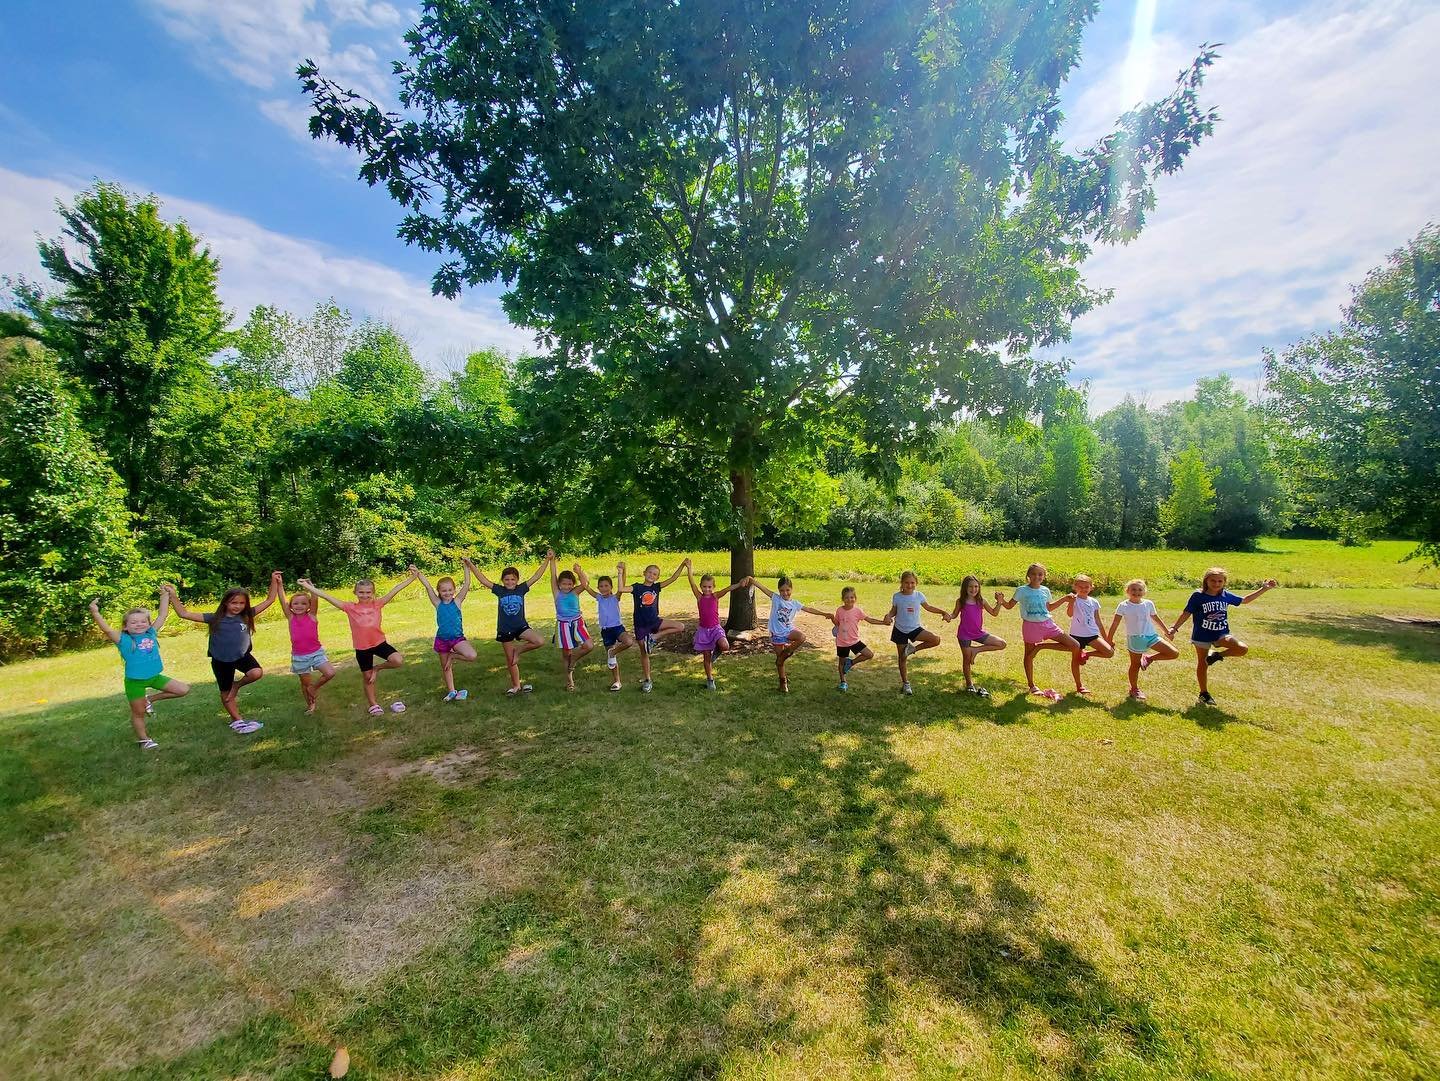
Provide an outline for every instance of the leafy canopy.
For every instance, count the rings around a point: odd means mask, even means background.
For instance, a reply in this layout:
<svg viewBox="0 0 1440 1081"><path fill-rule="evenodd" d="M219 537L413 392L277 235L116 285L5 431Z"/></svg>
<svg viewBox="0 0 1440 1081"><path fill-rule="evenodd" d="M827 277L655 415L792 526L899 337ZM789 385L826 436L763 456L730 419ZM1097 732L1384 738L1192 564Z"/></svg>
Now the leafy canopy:
<svg viewBox="0 0 1440 1081"><path fill-rule="evenodd" d="M1340 330L1306 338L1279 355L1266 353L1267 392L1282 455L1300 499L1308 505L1317 520L1349 538L1361 538L1375 529L1394 528L1420 540L1419 553L1432 562L1440 562L1440 502L1436 496L1440 472L1440 227L1432 223L1368 275L1345 310Z"/></svg>
<svg viewBox="0 0 1440 1081"><path fill-rule="evenodd" d="M396 64L403 114L390 114L303 64L299 75L315 106L310 130L358 150L364 180L383 185L407 211L399 232L409 242L446 256L433 280L440 294L501 279L509 316L536 329L548 351L535 378L571 405L623 409L629 435L595 469L620 492L637 467L691 466L713 482L731 479L745 501L761 462L813 453L838 431L857 441L868 470L893 474L896 449L941 417L1028 407L1058 382L1061 368L1030 360L1029 349L1065 339L1072 319L1104 298L1079 277L1091 240L1127 240L1143 226L1155 173L1174 171L1214 123L1196 95L1214 51L1205 47L1169 97L1122 116L1116 131L1082 154L1066 154L1057 138L1059 86L1079 59L1081 33L1096 9L1091 1L939 4L929 0L833 0L777 4L726 0L679 4L619 0L581 4L508 0L431 0L407 38L409 58ZM587 429L575 424L551 435L582 441Z"/></svg>

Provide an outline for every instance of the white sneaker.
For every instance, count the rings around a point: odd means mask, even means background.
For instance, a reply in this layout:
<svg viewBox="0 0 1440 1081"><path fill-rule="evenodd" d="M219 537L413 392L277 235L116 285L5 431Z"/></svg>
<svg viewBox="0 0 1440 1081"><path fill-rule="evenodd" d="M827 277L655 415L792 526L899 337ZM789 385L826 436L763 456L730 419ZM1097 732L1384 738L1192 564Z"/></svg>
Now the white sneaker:
<svg viewBox="0 0 1440 1081"><path fill-rule="evenodd" d="M651 680L644 680L641 685L641 692L648 693L653 689L653 684Z"/></svg>
<svg viewBox="0 0 1440 1081"><path fill-rule="evenodd" d="M405 712L407 708L404 702L397 700L391 704L390 708L393 713L401 713Z"/></svg>
<svg viewBox="0 0 1440 1081"><path fill-rule="evenodd" d="M911 656L915 653L918 647L916 642L913 640L906 643L905 654L907 658Z"/></svg>
<svg viewBox="0 0 1440 1081"><path fill-rule="evenodd" d="M140 750L151 750L158 749L159 745L157 742L152 739L147 738L147 739L137 741Z"/></svg>
<svg viewBox="0 0 1440 1081"><path fill-rule="evenodd" d="M264 726L261 722L250 720L243 720L233 728L239 734L250 734L257 731Z"/></svg>
<svg viewBox="0 0 1440 1081"><path fill-rule="evenodd" d="M706 680L706 689L710 691L716 690L716 684L715 679L711 678Z"/></svg>
<svg viewBox="0 0 1440 1081"><path fill-rule="evenodd" d="M618 660L612 655L607 652L607 667L612 670L615 670L618 666Z"/></svg>
<svg viewBox="0 0 1440 1081"><path fill-rule="evenodd" d="M906 682L902 684L902 694L907 695L913 695L913 689L910 682Z"/></svg>
<svg viewBox="0 0 1440 1081"><path fill-rule="evenodd" d="M610 692L617 692L621 690L622 686L620 682L616 681L611 684L609 688Z"/></svg>

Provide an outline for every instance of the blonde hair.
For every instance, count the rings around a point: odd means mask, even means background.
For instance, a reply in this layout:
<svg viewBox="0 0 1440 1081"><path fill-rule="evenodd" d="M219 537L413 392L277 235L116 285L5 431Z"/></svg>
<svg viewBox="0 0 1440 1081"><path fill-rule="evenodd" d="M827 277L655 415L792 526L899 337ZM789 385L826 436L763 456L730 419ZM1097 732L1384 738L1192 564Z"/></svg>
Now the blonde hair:
<svg viewBox="0 0 1440 1081"><path fill-rule="evenodd" d="M150 609L146 607L132 607L125 612L122 618L122 630L125 623L129 621L130 617L137 614L143 614L147 617L147 621L153 622L153 618Z"/></svg>
<svg viewBox="0 0 1440 1081"><path fill-rule="evenodd" d="M1201 585L1203 591L1206 582L1213 577L1217 577L1221 579L1222 583L1228 582L1228 573L1223 567L1211 567L1205 571L1202 576Z"/></svg>
<svg viewBox="0 0 1440 1081"><path fill-rule="evenodd" d="M1085 582L1093 585L1093 579L1087 574L1082 573L1077 575L1073 579L1073 583Z"/></svg>
<svg viewBox="0 0 1440 1081"><path fill-rule="evenodd" d="M435 584L437 590L441 587L447 584L453 589L457 588L455 581L451 576L445 576L438 579Z"/></svg>
<svg viewBox="0 0 1440 1081"><path fill-rule="evenodd" d="M1132 587L1138 586L1142 592L1146 592L1147 586L1145 580L1141 578L1137 578L1129 580L1125 587L1127 594Z"/></svg>

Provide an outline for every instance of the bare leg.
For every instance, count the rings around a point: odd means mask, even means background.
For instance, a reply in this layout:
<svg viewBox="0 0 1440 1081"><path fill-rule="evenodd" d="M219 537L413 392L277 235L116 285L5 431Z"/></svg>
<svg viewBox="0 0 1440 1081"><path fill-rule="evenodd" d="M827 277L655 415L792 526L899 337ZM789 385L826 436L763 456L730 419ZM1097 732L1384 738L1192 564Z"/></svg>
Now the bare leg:
<svg viewBox="0 0 1440 1081"><path fill-rule="evenodd" d="M368 705L371 709L378 707L376 692L376 680L377 674L375 669L371 668L362 673L362 683L365 696Z"/></svg>
<svg viewBox="0 0 1440 1081"><path fill-rule="evenodd" d="M456 692L453 671L453 662L449 653L441 653L440 658L443 678L446 688L447 694L452 695Z"/></svg>
<svg viewBox="0 0 1440 1081"><path fill-rule="evenodd" d="M1196 677L1199 691L1202 695L1208 693L1208 673L1209 665L1206 660L1210 651L1208 643L1194 643L1196 654Z"/></svg>
<svg viewBox="0 0 1440 1081"><path fill-rule="evenodd" d="M145 741L149 739L146 723L146 701L143 697L129 701L130 720L137 741Z"/></svg>
<svg viewBox="0 0 1440 1081"><path fill-rule="evenodd" d="M1032 643L1025 643L1024 649L1023 662L1028 688L1032 692L1037 690L1034 674L1034 660L1038 647Z"/></svg>
<svg viewBox="0 0 1440 1081"><path fill-rule="evenodd" d="M509 641L502 644L511 683L512 691L518 691L521 685L518 663L518 653L517 642Z"/></svg>

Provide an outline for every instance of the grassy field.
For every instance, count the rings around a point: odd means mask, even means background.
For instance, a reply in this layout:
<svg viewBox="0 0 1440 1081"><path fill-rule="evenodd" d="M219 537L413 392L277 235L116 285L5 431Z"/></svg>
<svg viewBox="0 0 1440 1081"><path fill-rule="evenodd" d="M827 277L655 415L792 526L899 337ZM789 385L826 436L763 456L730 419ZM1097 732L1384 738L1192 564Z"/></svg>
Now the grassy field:
<svg viewBox="0 0 1440 1081"><path fill-rule="evenodd" d="M937 549L770 551L756 553L756 575L894 582L905 569L915 570L922 584L958 585L965 575L975 573L987 582L1009 586L1023 584L1027 565L1034 560L1046 564L1052 585L1067 587L1075 574L1087 573L1095 580L1097 593L1120 595L1129 578L1144 577L1152 588L1194 588L1200 572L1216 564L1229 570L1232 586L1255 586L1272 576L1288 587L1353 587L1414 586L1440 588L1440 568L1427 568L1419 561L1403 562L1415 544L1402 541L1380 541L1364 548L1345 548L1328 541L1263 538L1256 553L1213 553L1159 550L1133 551L990 544ZM696 570L728 575L729 553L695 555ZM650 555L669 572L684 554ZM598 562L614 563L613 556Z"/></svg>
<svg viewBox="0 0 1440 1081"><path fill-rule="evenodd" d="M165 635L167 670L197 684L189 699L160 705L151 729L162 749L142 756L130 741L114 651L106 647L7 667L0 687L0 1078L318 1078L338 1045L350 1048L352 1078L465 1079L522 1077L791 1078L1432 1078L1440 1066L1440 628L1391 618L1440 620L1440 590L1398 585L1381 567L1376 588L1280 589L1234 615L1253 653L1212 671L1218 709L1197 708L1189 663L1162 665L1146 675L1147 704L1126 703L1123 663L1087 667L1093 695L1052 704L1023 696L1018 649L981 659L991 701L961 695L954 637L915 661L916 696L900 697L890 650L837 693L831 650L801 653L783 699L763 656L721 662L719 692L706 694L695 658L657 652L655 693L639 695L634 654L626 655L626 691L607 695L603 661L582 671L577 693L565 694L553 648L527 657L535 694L507 701L489 597L466 606L481 661L461 672L470 702L440 703L430 607L416 589L387 610L387 629L413 663L381 677L382 701L403 693L409 712L369 718L349 659L314 717L302 716L279 620L262 619L256 651L272 672L241 700L266 728L245 738L226 729L196 631ZM809 553L786 569L851 568L888 576L890 558L943 578L966 554ZM1379 564L1374 552L1303 546L1272 571L1363 582ZM799 581L801 600L831 604L840 581ZM892 586L860 580L861 604L882 614ZM683 582L665 594L669 614L694 613ZM1171 615L1189 591L1162 584L1153 597ZM330 612L321 633L339 657L344 624ZM1045 683L1066 687L1060 658L1041 659ZM1022 571L1031 551L984 553ZM532 599L532 620L549 633L544 592ZM1014 612L991 627L1018 641Z"/></svg>

